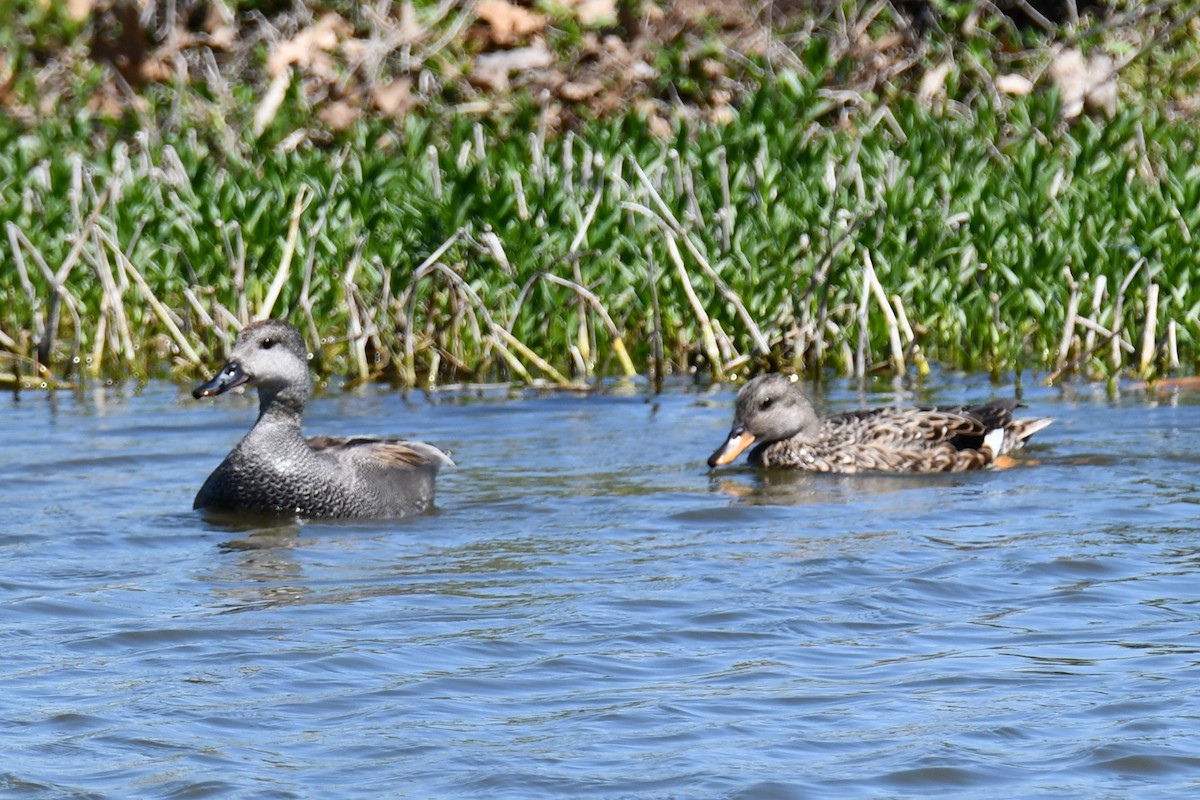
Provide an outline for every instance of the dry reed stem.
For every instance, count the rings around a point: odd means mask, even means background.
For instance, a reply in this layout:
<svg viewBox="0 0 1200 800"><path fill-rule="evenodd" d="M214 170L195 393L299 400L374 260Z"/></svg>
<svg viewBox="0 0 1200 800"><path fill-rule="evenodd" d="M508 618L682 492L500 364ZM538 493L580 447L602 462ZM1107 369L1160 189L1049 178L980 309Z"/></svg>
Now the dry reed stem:
<svg viewBox="0 0 1200 800"><path fill-rule="evenodd" d="M724 366L739 356L728 335L723 329L719 317L712 320L714 333L718 346L719 353L722 361L723 369L728 370Z"/></svg>
<svg viewBox="0 0 1200 800"><path fill-rule="evenodd" d="M1093 292L1091 310L1092 317L1098 320L1100 316L1102 308L1102 304L1107 285L1107 276L1102 274L1097 276ZM1084 349L1090 351L1094 347L1096 330L1089 329L1085 338Z"/></svg>
<svg viewBox="0 0 1200 800"><path fill-rule="evenodd" d="M1093 340L1096 335L1102 337L1107 343L1115 333L1109 329L1087 317L1081 316L1077 316L1076 321L1076 325L1088 331L1089 335L1089 339ZM1125 338L1119 338L1117 341L1118 346L1126 352L1131 353L1135 352L1135 348ZM1095 349L1091 344L1088 349Z"/></svg>
<svg viewBox="0 0 1200 800"><path fill-rule="evenodd" d="M427 148L426 153L430 169L434 200L441 201L443 196L442 191L442 180L437 148L430 144Z"/></svg>
<svg viewBox="0 0 1200 800"><path fill-rule="evenodd" d="M494 321L482 300L469 284L459 275L447 266L439 262L435 262L430 265L430 271L436 270L448 278L457 291L461 292L482 314L490 332L488 339L496 348L500 355L519 376L528 383L532 384L534 380L528 371L507 347L506 342L519 346L526 354L537 356L514 336ZM570 382L563 378L562 383Z"/></svg>
<svg viewBox="0 0 1200 800"><path fill-rule="evenodd" d="M233 286L237 303L237 311L236 318L239 330L250 321L248 302L245 291L245 276L246 254L245 243L241 233L241 225L235 221L221 226L223 240L227 258L233 273ZM232 230L237 243L236 251L228 233Z"/></svg>
<svg viewBox="0 0 1200 800"><path fill-rule="evenodd" d="M65 282L81 254L101 213L107 205L114 184L110 182L98 198L87 220L77 234L71 248L58 271L51 276L47 273L53 292L47 314L46 326L38 345L38 353L39 363L47 364L52 347L57 325L57 305L60 297L67 301L73 316L78 317L77 309L73 305L73 300L65 288ZM44 266L44 261L33 251L40 266ZM76 341L78 346L79 331L77 323Z"/></svg>
<svg viewBox="0 0 1200 800"><path fill-rule="evenodd" d="M93 347L90 364L88 366L88 372L94 379L100 375L106 336L107 320L107 295L101 295L101 312L97 321L93 341Z"/></svg>
<svg viewBox="0 0 1200 800"><path fill-rule="evenodd" d="M719 176L721 191L721 207L718 213L718 219L720 223L723 252L728 252L731 247L732 224L734 215L732 206L728 164L726 148L722 145L717 151Z"/></svg>
<svg viewBox="0 0 1200 800"><path fill-rule="evenodd" d="M893 370L899 375L905 374L906 370L904 351L896 316L885 292L876 274L870 252L864 248L863 253L863 277L883 314L887 326L892 357Z"/></svg>
<svg viewBox="0 0 1200 800"><path fill-rule="evenodd" d="M501 340L496 335L492 334L487 337L501 357L518 376L527 384L533 384L534 380L522 363L512 354Z"/></svg>
<svg viewBox="0 0 1200 800"><path fill-rule="evenodd" d="M1158 311L1159 289L1158 283L1152 283L1148 286L1146 305L1146 319L1143 334L1139 366L1139 374L1144 378L1148 375L1156 350L1157 315Z"/></svg>
<svg viewBox="0 0 1200 800"><path fill-rule="evenodd" d="M1125 293L1130 284L1146 263L1146 258L1139 258L1130 271L1122 281L1115 298L1114 317L1112 329L1113 333L1113 341L1111 355L1111 361L1114 374L1119 373L1122 365L1122 358L1119 335L1123 325L1123 310Z"/></svg>
<svg viewBox="0 0 1200 800"><path fill-rule="evenodd" d="M651 339L655 386L656 392L660 392L662 387L664 364L664 358L662 332L662 319L656 280L657 264L653 256L651 245L647 244L645 248L645 253L648 272L648 282L651 294L653 329Z"/></svg>
<svg viewBox="0 0 1200 800"><path fill-rule="evenodd" d="M860 283L860 292L857 313L858 333L857 346L854 358L854 375L860 382L865 378L867 353L869 344L869 299L871 293L869 283L865 278Z"/></svg>
<svg viewBox="0 0 1200 800"><path fill-rule="evenodd" d="M229 327L236 331L240 331L245 325L237 316L222 304L213 299L212 302L215 310L214 319L220 317L221 319L220 328ZM230 339L226 336L222 336L222 341L225 342L227 347L231 345Z"/></svg>
<svg viewBox="0 0 1200 800"><path fill-rule="evenodd" d="M636 370L627 352L622 336L613 320L597 296L584 286L549 273L541 273L541 277L553 283L572 289L592 307L600 317L612 340L612 345L626 377L631 377L637 374Z"/></svg>
<svg viewBox="0 0 1200 800"><path fill-rule="evenodd" d="M503 327L493 323L493 333L499 336L531 362L541 371L547 375L555 382L561 385L573 383L550 364Z"/></svg>
<svg viewBox="0 0 1200 800"><path fill-rule="evenodd" d="M409 305L407 312L408 317L404 337L404 364L401 377L406 386L416 385L415 360L415 350L413 336L416 300L416 286L420 280L437 266L438 260L457 242L464 236L464 230L458 229L446 240L415 269L409 285L397 300L403 308L405 294L408 295Z"/></svg>
<svg viewBox="0 0 1200 800"><path fill-rule="evenodd" d="M205 326L213 331L221 340L226 349L232 345L228 335L225 331L222 326L219 326L200 301L198 297L190 287L185 287L183 291L186 300Z"/></svg>
<svg viewBox="0 0 1200 800"><path fill-rule="evenodd" d="M465 296L482 315L490 331L488 339L514 371L529 384L535 382L528 371L510 351L509 346L517 350L554 381L561 385L568 385L572 383L551 365L502 326L498 325L492 317L483 301L469 284L453 270L436 260L456 241L464 234L460 229L449 239L416 270L410 286L410 308L408 325L406 331L406 374L404 378L409 385L415 385L415 359L411 339L416 298L415 287L418 281L435 270L447 277L455 289Z"/></svg>
<svg viewBox="0 0 1200 800"><path fill-rule="evenodd" d="M1180 363L1177 344L1177 324L1175 319L1171 318L1168 322L1167 331L1167 342L1168 368L1171 370L1178 370Z"/></svg>
<svg viewBox="0 0 1200 800"><path fill-rule="evenodd" d="M29 276L20 242L25 237L15 223L8 221L5 227L14 261L20 282L25 292L33 317L34 328L39 330L44 327L39 309L40 305L37 301L37 293Z"/></svg>
<svg viewBox="0 0 1200 800"><path fill-rule="evenodd" d="M674 236L670 229L664 228L664 235L669 257L675 266L683 291L697 318L701 331L703 347L714 371L714 378L719 382L725 380L721 357L715 337L711 320L701 304L690 279Z"/></svg>
<svg viewBox="0 0 1200 800"><path fill-rule="evenodd" d="M96 228L104 242L112 252L123 269L136 283L142 295L161 322L171 335L188 361L199 368L205 363L180 330L168 309L158 299L145 279L111 237Z"/></svg>
<svg viewBox="0 0 1200 800"><path fill-rule="evenodd" d="M1079 364L1084 362L1096 352L1111 342L1113 343L1113 351L1119 354L1124 344L1121 340L1119 329L1105 332L1097 326L1100 338L1091 349L1087 349L1049 374L1043 382L1047 386L1053 386L1062 375L1072 370Z"/></svg>
<svg viewBox="0 0 1200 800"><path fill-rule="evenodd" d="M1063 273L1070 291L1062 335L1056 359L1056 369L1061 367L1067 362L1074 337L1080 297L1079 285L1068 268L1064 268Z"/></svg>
<svg viewBox="0 0 1200 800"><path fill-rule="evenodd" d="M47 367L37 363L35 359L14 353L0 353L0 358L5 358L11 361L13 365L13 372L0 372L0 388L16 390L49 389L75 388L74 383L59 381ZM39 377L27 377L23 375L20 368L22 363L28 364Z"/></svg>
<svg viewBox="0 0 1200 800"><path fill-rule="evenodd" d="M269 318L280 293L290 274L291 264L297 244L301 217L313 196L313 190L303 183L297 193L281 259L272 283L255 318L261 320Z"/></svg>
<svg viewBox="0 0 1200 800"><path fill-rule="evenodd" d="M662 198L639 163L631 158L631 163L642 185L653 201L659 212L657 217L682 239L689 252L728 302L732 304L751 336L756 351L763 355L770 353L770 347L766 338L737 293L728 286L696 245Z"/></svg>
<svg viewBox="0 0 1200 800"><path fill-rule="evenodd" d="M907 340L911 349L912 359L917 368L919 375L926 376L930 374L931 370L927 361L916 338L914 331L909 322L900 296L893 294L891 298L899 325Z"/></svg>
<svg viewBox="0 0 1200 800"><path fill-rule="evenodd" d="M104 297L108 300L107 311L111 313L117 329L117 341L120 345L121 352L127 364L133 365L136 351L133 341L132 331L125 310L122 290L115 277L99 229L93 229L93 237L95 241L95 257L94 266L102 284Z"/></svg>
<svg viewBox="0 0 1200 800"><path fill-rule="evenodd" d="M359 378L364 380L369 377L369 367L366 356L366 343L367 337L364 333L364 327L359 313L358 300L354 285L354 278L361 260L363 250L367 237L359 237L355 251L345 272L342 281L343 291L349 315L348 341L358 370Z"/></svg>
<svg viewBox="0 0 1200 800"><path fill-rule="evenodd" d="M1120 337L1119 335L1123 320L1123 307L1124 297L1123 292L1118 292L1114 302L1114 318L1111 337L1112 345L1110 356L1110 361L1114 375L1120 372L1122 364L1122 360L1121 349L1119 345Z"/></svg>
<svg viewBox="0 0 1200 800"><path fill-rule="evenodd" d="M65 280L72 266L77 262L77 258L68 257L58 274L53 272L39 251L20 229L16 229L15 233L20 242L32 257L42 274L51 292L49 299L45 324L39 337L36 352L38 363L48 365L54 340L58 329L59 307L60 303L66 303L73 322L73 355L77 355L81 348L82 326L76 300L65 287Z"/></svg>
<svg viewBox="0 0 1200 800"><path fill-rule="evenodd" d="M568 347L568 352L577 374L584 375L588 375L588 368L584 361L583 356L575 344L570 344Z"/></svg>
<svg viewBox="0 0 1200 800"><path fill-rule="evenodd" d="M591 360L594 349L590 340L587 322L586 305L584 297L580 294L577 298L578 304L579 328L577 334L577 347L583 369L580 373L587 378L591 378ZM569 254L575 254L585 240L603 196L603 188L597 188L592 200L569 247ZM571 260L575 285L582 287L583 281L579 260L576 258ZM621 352L625 348L618 335L617 339Z"/></svg>
<svg viewBox="0 0 1200 800"><path fill-rule="evenodd" d="M530 215L527 199L525 195L523 180L519 172L512 172L512 178L514 193L517 199L517 204L518 216L521 221L529 221Z"/></svg>

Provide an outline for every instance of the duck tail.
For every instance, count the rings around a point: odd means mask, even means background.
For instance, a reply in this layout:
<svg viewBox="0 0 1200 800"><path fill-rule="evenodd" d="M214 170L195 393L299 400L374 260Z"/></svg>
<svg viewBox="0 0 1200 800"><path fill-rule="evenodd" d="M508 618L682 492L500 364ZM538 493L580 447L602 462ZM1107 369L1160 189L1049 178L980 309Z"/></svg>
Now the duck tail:
<svg viewBox="0 0 1200 800"><path fill-rule="evenodd" d="M1016 419L1009 428L1009 435L1014 441L1014 448L1020 446L1028 439L1054 422L1054 418L1033 418L1029 419Z"/></svg>
<svg viewBox="0 0 1200 800"><path fill-rule="evenodd" d="M1006 426L993 429L985 436L983 447L989 449L993 458L1021 448L1027 440L1036 433L1050 425L1054 420L1050 418L1034 418L1030 419L1014 419Z"/></svg>

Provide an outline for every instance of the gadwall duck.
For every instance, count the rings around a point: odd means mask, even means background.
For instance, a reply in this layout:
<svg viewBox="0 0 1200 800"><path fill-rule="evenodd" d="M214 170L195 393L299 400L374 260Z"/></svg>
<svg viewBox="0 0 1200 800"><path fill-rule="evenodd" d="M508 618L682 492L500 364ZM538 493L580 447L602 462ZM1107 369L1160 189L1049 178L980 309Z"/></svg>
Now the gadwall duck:
<svg viewBox="0 0 1200 800"><path fill-rule="evenodd" d="M728 464L752 444L749 462L755 466L823 472L850 473L869 471L901 473L955 472L1011 464L1006 454L1021 447L1028 438L1053 422L1047 418L1014 419L1012 411L1021 406L1016 400L999 400L980 405L935 408L889 407L846 412L820 419L793 378L780 374L768 374L751 379L738 393L732 428L726 440L707 460L710 467Z"/></svg>
<svg viewBox="0 0 1200 800"><path fill-rule="evenodd" d="M215 378L193 390L196 398L218 395L244 384L257 387L260 407L256 423L203 484L196 497L193 508L224 511L278 513L313 518L393 518L421 512L433 505L436 476L440 467L454 464L446 453L423 442L361 437L344 438L324 436L305 438L301 435L302 414L311 390L305 342L296 327L279 320L264 320L247 325L239 334L227 364Z"/></svg>

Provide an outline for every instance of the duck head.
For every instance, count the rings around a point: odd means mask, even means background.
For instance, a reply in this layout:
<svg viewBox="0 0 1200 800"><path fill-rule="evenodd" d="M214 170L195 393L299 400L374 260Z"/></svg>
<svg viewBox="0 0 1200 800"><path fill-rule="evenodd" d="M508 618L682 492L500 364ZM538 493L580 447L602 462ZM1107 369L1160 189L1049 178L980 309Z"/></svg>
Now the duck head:
<svg viewBox="0 0 1200 800"><path fill-rule="evenodd" d="M193 397L198 398L219 395L241 385L256 386L259 390L260 402L264 407L272 400L278 397L297 401L302 405L308 394L309 371L306 350L302 336L294 326L279 320L262 320L247 325L238 335L227 363L216 376L193 391Z"/></svg>
<svg viewBox="0 0 1200 800"><path fill-rule="evenodd" d="M714 467L730 463L754 443L766 444L791 438L799 434L816 430L820 422L811 405L792 377L775 372L752 379L738 392L733 423L727 439L708 459L708 466Z"/></svg>

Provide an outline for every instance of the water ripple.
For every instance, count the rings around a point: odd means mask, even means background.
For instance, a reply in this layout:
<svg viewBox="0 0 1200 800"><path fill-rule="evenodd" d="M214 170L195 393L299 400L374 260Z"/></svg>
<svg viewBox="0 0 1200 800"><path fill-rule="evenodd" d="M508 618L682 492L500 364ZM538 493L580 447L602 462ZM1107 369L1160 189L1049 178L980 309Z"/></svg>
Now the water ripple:
<svg viewBox="0 0 1200 800"><path fill-rule="evenodd" d="M349 523L207 520L188 510L196 486L253 418L253 403L195 404L173 387L151 385L137 393L104 392L10 405L0 420L7 441L28 441L1 465L0 634L8 666L0 680L6 746L0 793L17 797L680 797L990 797L998 790L1029 797L1191 797L1199 780L1200 602L1193 595L1200 567L1200 399L1186 395L1160 400L1033 388L1024 395L1032 413L1057 417L1019 468L980 475L840 478L733 469L709 474L702 461L727 430L731 394L667 393L650 404L635 396L506 395L413 402L371 387L314 401L311 426L330 433L414 433L453 449L460 466L444 474L438 512L411 520ZM983 399L993 388L970 382L925 389L930 403ZM826 408L856 407L856 392L833 387Z"/></svg>

